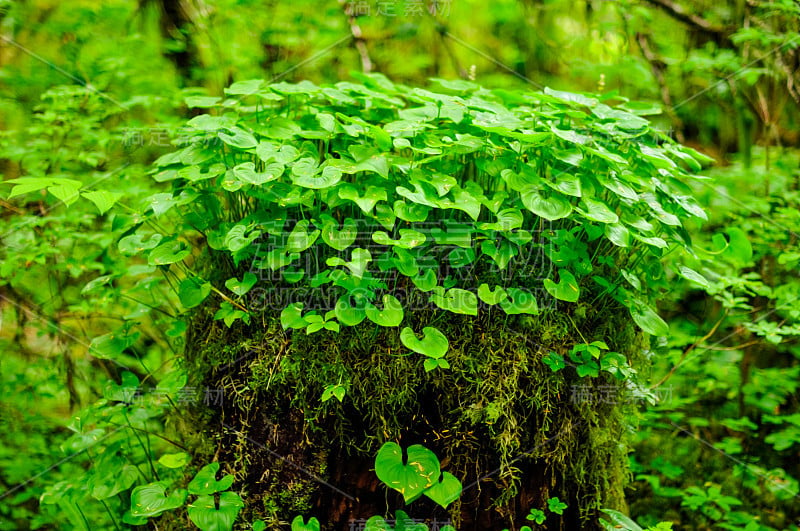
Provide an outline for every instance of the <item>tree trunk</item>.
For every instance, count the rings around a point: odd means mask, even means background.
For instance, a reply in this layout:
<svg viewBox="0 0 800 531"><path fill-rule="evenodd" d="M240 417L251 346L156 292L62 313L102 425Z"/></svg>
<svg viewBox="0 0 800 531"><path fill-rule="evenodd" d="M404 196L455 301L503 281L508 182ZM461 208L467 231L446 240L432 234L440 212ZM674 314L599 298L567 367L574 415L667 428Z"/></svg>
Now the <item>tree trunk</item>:
<svg viewBox="0 0 800 531"><path fill-rule="evenodd" d="M452 521L458 530L498 530L532 524L525 518L531 508L545 508L549 497L557 496L569 506L562 517L550 514L546 529L596 529L599 507L621 508L626 477L623 410L626 402L617 383L608 378L579 378L570 367L555 374L541 359L550 350L565 354L573 344L599 337L615 338L608 346L634 360L643 345L625 310L613 308L583 317L556 311L543 316L512 319L497 311L476 317L456 316L435 324L451 338L450 370L426 373L416 355L406 356L395 330L364 324L334 334L324 331L313 334L283 331L276 314L265 313L260 324L229 329L211 318L211 311L198 311L191 326L185 357L191 374L199 375L195 386L218 391L218 399L194 426L213 434L214 455L245 489L247 519L263 518L274 528L300 514L317 517L326 530L357 529L371 515L392 515L397 508L437 529L434 522ZM421 499L404 508L401 496L382 485L373 471L374 457L382 442L394 440L405 447L419 442L437 453L443 468L462 480L463 496L446 511ZM325 384L336 383L344 366L351 376L345 401L319 401ZM413 315L412 329L427 326L430 315L423 311Z"/></svg>

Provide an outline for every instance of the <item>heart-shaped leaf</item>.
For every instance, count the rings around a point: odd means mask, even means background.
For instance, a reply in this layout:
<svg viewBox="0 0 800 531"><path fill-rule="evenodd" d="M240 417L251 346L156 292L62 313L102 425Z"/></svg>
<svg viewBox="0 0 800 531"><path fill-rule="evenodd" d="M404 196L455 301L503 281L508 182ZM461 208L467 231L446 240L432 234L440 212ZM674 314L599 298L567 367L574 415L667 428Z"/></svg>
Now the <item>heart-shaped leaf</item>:
<svg viewBox="0 0 800 531"><path fill-rule="evenodd" d="M159 458L158 463L168 468L174 469L183 467L190 462L192 456L185 452L178 452L180 453L167 454L163 455Z"/></svg>
<svg viewBox="0 0 800 531"><path fill-rule="evenodd" d="M189 492L197 495L212 494L227 490L233 483L234 479L234 475L226 475L220 480L216 480L216 474L221 466L218 462L213 462L204 466L191 481L188 486Z"/></svg>
<svg viewBox="0 0 800 531"><path fill-rule="evenodd" d="M178 293L179 298L184 308L192 308L197 306L205 300L211 292L212 288L212 284L193 277L183 280L179 286Z"/></svg>
<svg viewBox="0 0 800 531"><path fill-rule="evenodd" d="M224 240L225 248L232 252L237 252L247 247L256 239L261 235L261 231L250 229L246 224L236 224L227 233Z"/></svg>
<svg viewBox="0 0 800 531"><path fill-rule="evenodd" d="M305 523L303 518L300 514L294 518L291 524L291 531L320 531L320 523L316 518L312 517L309 519L308 523Z"/></svg>
<svg viewBox="0 0 800 531"><path fill-rule="evenodd" d="M404 313L402 305L398 299L391 295L385 294L382 299L383 305L383 309L379 309L370 303L367 303L365 309L366 315L369 320L381 326L390 327L399 326L403 319Z"/></svg>
<svg viewBox="0 0 800 531"><path fill-rule="evenodd" d="M399 229L400 238L396 240L391 239L387 233L383 231L377 231L372 234L372 240L381 245L390 245L399 247L405 249L410 249L422 245L426 240L424 233L409 229Z"/></svg>
<svg viewBox="0 0 800 531"><path fill-rule="evenodd" d="M496 286L493 291L489 288L488 284L484 283L479 286L477 294L481 301L490 305L495 305L500 303L508 297L506 290L500 286Z"/></svg>
<svg viewBox="0 0 800 531"><path fill-rule="evenodd" d="M217 509L215 497L207 495L200 495L195 501L188 505L188 513L189 517L196 526L203 531L230 531L233 527L234 523L239 512L244 506L244 503L239 495L233 492L227 492L219 493L219 506Z"/></svg>
<svg viewBox="0 0 800 531"><path fill-rule="evenodd" d="M613 224L618 223L619 219L616 213L613 212L608 205L598 200L587 197L584 197L581 201L581 206L584 208L579 208L578 212L588 219L596 222Z"/></svg>
<svg viewBox="0 0 800 531"><path fill-rule="evenodd" d="M303 303L297 302L289 305L282 310L280 317L281 324L284 330L291 329L298 329L305 328L308 323L302 316Z"/></svg>
<svg viewBox="0 0 800 531"><path fill-rule="evenodd" d="M539 311L537 301L533 294L524 290L510 287L506 289L507 297L499 302L502 309L509 315L520 314L529 314L538 315Z"/></svg>
<svg viewBox="0 0 800 531"><path fill-rule="evenodd" d="M284 251L291 253L299 253L311 247L320 235L320 230L315 230L309 233L308 229L311 223L307 220L301 220L296 223L291 232L288 236Z"/></svg>
<svg viewBox="0 0 800 531"><path fill-rule="evenodd" d="M165 482L156 482L136 487L131 494L131 514L135 517L152 517L157 516L166 511L181 507L184 503L188 494L185 489L177 489L168 495L166 493L166 486Z"/></svg>
<svg viewBox="0 0 800 531"><path fill-rule="evenodd" d="M426 372L429 372L438 368L448 369L450 366L446 359L442 358L437 359L431 358L426 358L423 363L423 366Z"/></svg>
<svg viewBox="0 0 800 531"><path fill-rule="evenodd" d="M344 184L338 189L338 194L340 198L349 200L355 202L365 214L369 214L378 202L387 200L387 193L384 188L368 185L362 195L355 186L348 184Z"/></svg>
<svg viewBox="0 0 800 531"><path fill-rule="evenodd" d="M471 315L477 315L477 296L473 293L469 291L457 288L451 288L445 292L441 287L441 292L437 293L435 289L431 297L431 301L441 308L449 311L455 313Z"/></svg>
<svg viewBox="0 0 800 531"><path fill-rule="evenodd" d="M241 281L234 277L229 279L225 282L225 286L234 293L239 296L242 296L249 292L258 280L256 275L251 272L246 272Z"/></svg>
<svg viewBox="0 0 800 531"><path fill-rule="evenodd" d="M445 508L460 497L462 490L462 485L459 479L448 472L443 472L439 481L424 491L424 494L443 508Z"/></svg>
<svg viewBox="0 0 800 531"><path fill-rule="evenodd" d="M423 327L423 339L418 339L411 327L405 327L400 334L400 338L403 345L415 352L422 354L435 359L442 358L447 352L449 348L449 342L446 336L435 327Z"/></svg>
<svg viewBox="0 0 800 531"><path fill-rule="evenodd" d="M550 221L564 218L568 216L572 213L573 208L569 201L564 197L555 192L546 198L540 194L538 190L534 188L530 188L521 193L521 200L526 208L535 214Z"/></svg>
<svg viewBox="0 0 800 531"><path fill-rule="evenodd" d="M500 241L498 246L494 241L485 240L481 244L481 251L492 259L500 270L504 270L512 259L518 254L517 248L511 245L508 241L504 240Z"/></svg>
<svg viewBox="0 0 800 531"><path fill-rule="evenodd" d="M361 323L366 317L366 313L364 309L350 306L350 296L343 296L338 299L334 309L337 320L344 326L355 326Z"/></svg>
<svg viewBox="0 0 800 531"><path fill-rule="evenodd" d="M217 135L223 142L233 147L244 150L254 148L258 145L258 142L252 134L235 126L226 128L232 133L228 134L223 132L218 132Z"/></svg>
<svg viewBox="0 0 800 531"><path fill-rule="evenodd" d="M577 281L572 273L565 269L559 269L559 281L557 284L550 279L544 279L544 286L551 295L557 299L569 302L576 302L580 295L580 289Z"/></svg>
<svg viewBox="0 0 800 531"><path fill-rule="evenodd" d="M342 251L354 243L358 234L356 221L351 218L346 218L340 230L336 221L332 218L323 225L321 234L322 240L331 247L337 250Z"/></svg>
<svg viewBox="0 0 800 531"><path fill-rule="evenodd" d="M321 172L317 166L310 167L307 163L301 166L302 159L292 168L292 181L298 186L313 189L324 189L329 188L337 184L341 180L342 172L340 169L330 165L323 165ZM312 162L315 163L312 158Z"/></svg>
<svg viewBox="0 0 800 531"><path fill-rule="evenodd" d="M98 191L82 192L81 195L95 204L101 215L108 211L122 196L124 194L101 190Z"/></svg>
<svg viewBox="0 0 800 531"><path fill-rule="evenodd" d="M173 240L161 243L149 252L148 257L148 263L151 265L166 265L175 263L180 261L187 257L191 252L187 245L182 242Z"/></svg>
<svg viewBox="0 0 800 531"><path fill-rule="evenodd" d="M433 290L436 286L438 282L438 279L433 269L425 269L423 273L419 275L412 277L412 281L417 288L421 291L426 292Z"/></svg>
<svg viewBox="0 0 800 531"><path fill-rule="evenodd" d="M384 484L400 492L407 503L416 499L440 477L440 463L435 454L423 446L419 445L412 445L407 450L407 455L404 455L402 448L394 442L386 442L378 452L375 461L375 470L378 477Z"/></svg>

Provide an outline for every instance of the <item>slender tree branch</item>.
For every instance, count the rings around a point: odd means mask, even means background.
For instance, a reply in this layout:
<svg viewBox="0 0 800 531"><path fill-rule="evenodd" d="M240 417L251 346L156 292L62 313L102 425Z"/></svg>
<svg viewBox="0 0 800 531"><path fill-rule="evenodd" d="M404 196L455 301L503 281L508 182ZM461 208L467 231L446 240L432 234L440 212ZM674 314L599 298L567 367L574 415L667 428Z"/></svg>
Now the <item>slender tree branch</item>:
<svg viewBox="0 0 800 531"><path fill-rule="evenodd" d="M348 22L353 39L354 46L360 57L362 66L362 72L367 73L372 72L373 64L370 58L366 44L366 40L358 23L353 8L353 3L340 0L342 6L345 14L347 16Z"/></svg>
<svg viewBox="0 0 800 531"><path fill-rule="evenodd" d="M689 12L681 5L671 0L645 0L649 3L660 8L675 19L708 33L722 36L727 38L729 31L727 28L715 24L698 15Z"/></svg>
<svg viewBox="0 0 800 531"><path fill-rule="evenodd" d="M677 115L674 110L671 95L664 73L666 69L666 64L652 51L650 39L645 35L641 33L636 33L636 39L643 56L649 63L654 76L660 88L661 96L663 102L665 106L665 111L672 123L675 134L675 138L682 144L685 140L683 133L683 122Z"/></svg>

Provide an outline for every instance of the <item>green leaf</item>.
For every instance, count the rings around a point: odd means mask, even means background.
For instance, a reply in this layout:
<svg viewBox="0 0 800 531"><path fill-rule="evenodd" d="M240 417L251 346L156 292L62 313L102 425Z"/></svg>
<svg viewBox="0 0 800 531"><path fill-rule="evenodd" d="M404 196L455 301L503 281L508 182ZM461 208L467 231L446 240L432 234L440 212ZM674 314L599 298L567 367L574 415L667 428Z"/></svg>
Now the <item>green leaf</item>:
<svg viewBox="0 0 800 531"><path fill-rule="evenodd" d="M338 189L338 194L340 198L355 202L364 213L369 214L377 203L381 201L386 201L388 196L386 190L382 188L369 185L363 191L363 196L355 186L348 184L344 184Z"/></svg>
<svg viewBox="0 0 800 531"><path fill-rule="evenodd" d="M216 480L216 474L221 466L218 462L213 462L204 466L195 476L190 482L188 486L188 491L192 494L199 495L212 494L229 489L233 483L234 479L233 475L226 475L220 480Z"/></svg>
<svg viewBox="0 0 800 531"><path fill-rule="evenodd" d="M323 165L321 172L313 159L300 159L292 168L292 181L298 186L313 189L325 189L333 186L340 182L342 174L342 170L330 165Z"/></svg>
<svg viewBox="0 0 800 531"><path fill-rule="evenodd" d="M626 531L644 531L641 527L628 517L617 511L610 509L602 509L602 511L608 515L614 525L611 527L605 527L608 529L623 529Z"/></svg>
<svg viewBox="0 0 800 531"><path fill-rule="evenodd" d="M484 240L481 244L481 252L490 257L495 263L500 270L504 270L515 256L517 256L518 252L517 248L505 240L500 241L499 248L494 241Z"/></svg>
<svg viewBox="0 0 800 531"><path fill-rule="evenodd" d="M612 224L618 223L619 217L604 203L598 200L587 197L581 199L581 205L584 209L579 208L578 212L588 219L598 222Z"/></svg>
<svg viewBox="0 0 800 531"><path fill-rule="evenodd" d="M296 223L288 237L283 251L291 253L299 253L311 247L320 235L320 230L315 230L309 233L308 229L311 223L307 220L301 220Z"/></svg>
<svg viewBox="0 0 800 531"><path fill-rule="evenodd" d="M423 327L423 337L420 341L410 327L405 327L400 334L400 338L403 345L413 351L435 359L442 358L447 352L449 348L449 342L446 336L435 327Z"/></svg>
<svg viewBox="0 0 800 531"><path fill-rule="evenodd" d="M121 492L129 489L140 477L140 472L135 466L125 463L118 457L115 457L110 460L104 459L96 465L95 473L89 477L87 485L90 489L92 497L97 500L105 500L117 495ZM107 471L112 473L103 473Z"/></svg>
<svg viewBox="0 0 800 531"><path fill-rule="evenodd" d="M549 198L542 196L537 189L531 188L521 193L521 199L524 206L536 215L548 220L553 221L567 217L572 213L573 208L568 199L556 193L551 194Z"/></svg>
<svg viewBox="0 0 800 531"><path fill-rule="evenodd" d="M629 247L631 236L629 231L622 223L612 223L610 224L605 224L604 232L607 239L616 246L623 247Z"/></svg>
<svg viewBox="0 0 800 531"><path fill-rule="evenodd" d="M298 515L294 519L291 524L291 531L320 531L320 522L312 516L306 524L302 516Z"/></svg>
<svg viewBox="0 0 800 531"><path fill-rule="evenodd" d="M412 203L408 203L402 200L398 200L393 203L393 213L399 218L404 221L410 222L422 222L426 220L430 209L428 206Z"/></svg>
<svg viewBox="0 0 800 531"><path fill-rule="evenodd" d="M212 107L216 105L220 102L221 98L220 97L202 96L189 96L184 98L184 101L189 108L207 108Z"/></svg>
<svg viewBox="0 0 800 531"><path fill-rule="evenodd" d="M539 525L543 524L546 520L546 516L544 512L540 509L532 508L526 518L533 521Z"/></svg>
<svg viewBox="0 0 800 531"><path fill-rule="evenodd" d="M396 246L405 249L409 249L420 246L427 240L423 233L409 229L399 229L400 238L396 240L391 239L387 233L383 231L377 231L372 234L372 240L381 245L387 245Z"/></svg>
<svg viewBox="0 0 800 531"><path fill-rule="evenodd" d="M191 455L185 452L180 452L178 453L166 454L160 457L158 461L160 464L168 468L174 469L181 468L185 466L191 461Z"/></svg>
<svg viewBox="0 0 800 531"><path fill-rule="evenodd" d="M245 131L238 127L232 126L227 128L232 134L228 134L223 132L218 132L217 135L223 142L238 149L244 150L254 148L258 145L258 142L254 136L249 132Z"/></svg>
<svg viewBox="0 0 800 531"><path fill-rule="evenodd" d="M459 479L448 472L443 472L440 480L424 491L424 495L432 500L443 508L445 508L460 497L462 490L462 485Z"/></svg>
<svg viewBox="0 0 800 531"><path fill-rule="evenodd" d="M91 191L89 192L82 192L82 196L94 203L100 212L101 215L106 213L119 199L124 194L106 191Z"/></svg>
<svg viewBox="0 0 800 531"><path fill-rule="evenodd" d="M15 184L7 197L9 199L32 192L40 191L45 189L49 186L53 185L54 181L52 178L45 178L23 177L22 178L10 179L1 182L4 184ZM77 181L73 181L78 187L81 183Z"/></svg>
<svg viewBox="0 0 800 531"><path fill-rule="evenodd" d="M89 354L97 358L114 360L120 357L127 348L133 345L139 334L127 334L123 330L106 334L96 337L91 341L89 349Z"/></svg>
<svg viewBox="0 0 800 531"><path fill-rule="evenodd" d="M449 363L443 358L436 359L432 358L426 358L423 363L424 370L427 372L440 368L446 369L450 367Z"/></svg>
<svg viewBox="0 0 800 531"><path fill-rule="evenodd" d="M343 385L339 384L333 384L325 387L321 399L322 402L325 402L335 397L339 402L342 402L346 393L346 389Z"/></svg>
<svg viewBox="0 0 800 531"><path fill-rule="evenodd" d="M152 235L145 242L145 235L137 233L138 234L132 234L121 238L118 244L118 249L121 253L130 256L138 255L141 251L150 250L156 247L162 239L162 235L157 233Z"/></svg>
<svg viewBox="0 0 800 531"><path fill-rule="evenodd" d="M566 367L564 356L554 352L548 352L542 359L543 363L545 363L554 373Z"/></svg>
<svg viewBox="0 0 800 531"><path fill-rule="evenodd" d="M386 442L380 449L375 460L375 469L377 477L386 485L400 492L407 504L416 499L440 477L440 466L439 461L435 454L421 445L412 445L407 450L407 459L404 459L404 454L402 448L394 442Z"/></svg>
<svg viewBox="0 0 800 531"><path fill-rule="evenodd" d="M575 174L565 173L561 173L555 176L554 181L544 180L544 184L551 188L569 196L580 197L582 196L580 177Z"/></svg>
<svg viewBox="0 0 800 531"><path fill-rule="evenodd" d="M234 293L239 296L245 295L257 282L257 276L251 272L246 272L241 281L234 277L227 280L226 279L225 286Z"/></svg>
<svg viewBox="0 0 800 531"><path fill-rule="evenodd" d="M236 224L227 233L224 239L224 244L225 248L234 253L239 251L247 247L262 234L260 230L251 229L247 226L243 224Z"/></svg>
<svg viewBox="0 0 800 531"><path fill-rule="evenodd" d="M548 509L555 514L562 515L564 510L568 507L565 503L561 502L558 497L553 497L548 499Z"/></svg>
<svg viewBox="0 0 800 531"><path fill-rule="evenodd" d="M249 80L245 80L236 82L229 87L225 89L225 93L231 95L252 95L258 93L266 84L264 80L260 79L253 79Z"/></svg>
<svg viewBox="0 0 800 531"><path fill-rule="evenodd" d="M198 496L196 500L188 505L188 514L190 519L197 527L203 531L231 531L239 511L244 507L244 503L239 495L233 492L222 492L219 496L219 507L217 508L216 501L213 496L205 495Z"/></svg>
<svg viewBox="0 0 800 531"><path fill-rule="evenodd" d="M64 182L47 188L47 191L68 206L74 203L79 198L79 190L81 186L80 182L75 181L71 182ZM60 181L70 181L66 179L60 179Z"/></svg>
<svg viewBox="0 0 800 531"><path fill-rule="evenodd" d="M633 319L640 328L647 333L656 336L669 336L669 325L650 307L643 303L638 303L629 309Z"/></svg>
<svg viewBox="0 0 800 531"><path fill-rule="evenodd" d="M343 296L338 299L334 309L337 320L344 326L355 326L361 323L366 317L366 313L364 309L356 307L350 306L350 296Z"/></svg>
<svg viewBox="0 0 800 531"><path fill-rule="evenodd" d="M701 274L689 268L684 266L680 266L678 270L680 276L697 284L704 288L708 288L709 284L708 280Z"/></svg>
<svg viewBox="0 0 800 531"><path fill-rule="evenodd" d="M537 301L535 297L532 293L521 289L508 287L506 290L507 297L503 299L499 302L500 306L506 314L512 315L519 314L529 314L538 315L539 311Z"/></svg>
<svg viewBox="0 0 800 531"><path fill-rule="evenodd" d="M135 517L152 517L157 516L166 511L182 507L187 497L187 491L183 489L177 489L167 496L166 491L166 482L156 482L136 487L131 494L131 514Z"/></svg>
<svg viewBox="0 0 800 531"><path fill-rule="evenodd" d="M381 326L390 327L399 326L403 319L404 313L402 305L398 299L391 295L385 294L382 299L383 305L383 309L380 310L370 303L367 303L365 309L366 315L369 320Z"/></svg>
<svg viewBox="0 0 800 531"><path fill-rule="evenodd" d="M423 273L420 275L412 277L412 281L417 288L421 291L426 292L430 291L434 289L438 283L438 279L434 270L432 269L425 269Z"/></svg>
<svg viewBox="0 0 800 531"><path fill-rule="evenodd" d="M580 289L577 281L572 273L565 269L559 269L559 281L557 284L550 279L544 279L544 285L547 291L554 297L559 300L570 302L575 302L579 299L580 293Z"/></svg>
<svg viewBox="0 0 800 531"><path fill-rule="evenodd" d="M301 302L295 302L283 309L280 316L281 325L284 330L291 329L298 329L305 328L308 323L302 316L302 310L305 305Z"/></svg>
<svg viewBox="0 0 800 531"><path fill-rule="evenodd" d="M358 234L356 221L351 218L346 218L340 231L336 221L332 218L323 225L321 235L322 239L326 244L335 249L341 251L345 249L354 243Z"/></svg>
<svg viewBox="0 0 800 531"><path fill-rule="evenodd" d="M437 227L430 228L430 233L436 243L440 245L454 245L465 248L472 248L472 240L473 228L470 224L445 223L445 231Z"/></svg>
<svg viewBox="0 0 800 531"><path fill-rule="evenodd" d="M277 179L281 176L284 170L283 164L275 162L266 165L264 172L256 172L254 162L245 162L234 167L231 171L233 176L241 183L259 186Z"/></svg>
<svg viewBox="0 0 800 531"><path fill-rule="evenodd" d="M439 307L443 309L454 313L472 315L477 315L478 306L477 301L477 296L473 293L464 289L452 288L444 292L444 288L440 288L442 292L434 292L431 296L431 301Z"/></svg>
<svg viewBox="0 0 800 531"><path fill-rule="evenodd" d="M179 286L178 295L183 307L189 309L197 306L203 302L212 291L212 286L210 283L194 277L191 277L183 280Z"/></svg>
<svg viewBox="0 0 800 531"><path fill-rule="evenodd" d="M490 290L488 284L484 283L479 286L477 294L481 301L490 305L496 305L508 298L508 294L505 289L500 286L496 286L494 290Z"/></svg>

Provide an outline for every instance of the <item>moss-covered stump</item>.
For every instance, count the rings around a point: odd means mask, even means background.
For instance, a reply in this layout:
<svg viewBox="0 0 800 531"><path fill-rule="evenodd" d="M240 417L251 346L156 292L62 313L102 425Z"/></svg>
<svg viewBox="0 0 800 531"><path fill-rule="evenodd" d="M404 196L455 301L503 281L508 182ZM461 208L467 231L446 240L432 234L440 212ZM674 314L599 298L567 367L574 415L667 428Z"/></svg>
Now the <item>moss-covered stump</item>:
<svg viewBox="0 0 800 531"><path fill-rule="evenodd" d="M413 518L453 522L460 530L497 530L531 523L524 518L532 507L546 507L546 499L556 495L569 506L562 517L550 516L547 529L594 529L600 507L619 508L623 503L626 455L621 390L614 378L578 378L573 371L554 372L541 361L548 351L566 352L572 345L600 337L610 340L609 347L634 359L641 346L629 315L612 307L601 314L588 313L582 318L559 312L512 318L498 311L475 316L449 316L436 324L451 337L450 370L426 373L418 356L408 356L395 331L367 324L335 334L323 331L313 335L283 330L276 316L264 315L260 323L229 329L200 312L194 320L186 357L200 386L224 390L204 429L218 434L216 456L236 477L247 493L247 513L276 524L300 514L318 516L327 530L347 529L376 514L391 514L403 505L401 496L381 485L372 470L377 449L386 439L406 445L421 443L435 451L447 469L461 479L465 489L460 500L447 511L420 499L405 509ZM348 384L344 402L319 400L325 384L341 382ZM420 329L430 316L420 311L411 326Z"/></svg>
<svg viewBox="0 0 800 531"><path fill-rule="evenodd" d="M259 516L275 529L298 514L317 516L327 529L356 529L363 519L402 507L400 495L385 488L370 468L382 443L422 444L438 454L444 470L463 481L463 496L444 510L418 499L407 509L415 519L451 519L460 530L519 529L531 509L547 509L553 496L567 503L566 513L547 511L547 528L572 530L597 528L600 508L621 506L626 463L621 388L636 388L642 343L634 328L664 336L669 329L650 304L670 282L659 261L664 252L691 248L681 218L705 215L690 196L686 168L699 169L698 155L650 128L644 117L655 109L614 96L593 97L552 91L491 91L469 82L437 80L442 92L405 87L376 74L330 86L242 81L226 89L227 99L193 98L189 101L211 110L190 120L177 150L156 160L155 179L173 184L172 193L152 197L154 218L176 209L187 232L161 238L144 227L131 237L131 247L147 253L148 262L175 277L179 299L190 317L185 358L195 387L210 389L222 400L195 420L196 431L210 434L215 458L237 477L249 521ZM434 488L435 480L426 476L424 488ZM684 267L678 274L698 276Z"/></svg>

